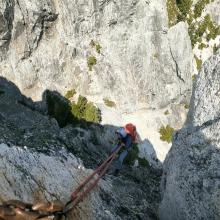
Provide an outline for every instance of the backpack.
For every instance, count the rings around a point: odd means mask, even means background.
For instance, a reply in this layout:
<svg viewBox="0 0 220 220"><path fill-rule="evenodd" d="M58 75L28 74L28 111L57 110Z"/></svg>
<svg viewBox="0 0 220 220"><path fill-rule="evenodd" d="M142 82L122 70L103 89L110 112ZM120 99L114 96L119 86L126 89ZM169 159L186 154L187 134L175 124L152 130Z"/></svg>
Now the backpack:
<svg viewBox="0 0 220 220"><path fill-rule="evenodd" d="M121 136L121 138L125 138L127 135L127 133L123 127L119 129L115 132Z"/></svg>

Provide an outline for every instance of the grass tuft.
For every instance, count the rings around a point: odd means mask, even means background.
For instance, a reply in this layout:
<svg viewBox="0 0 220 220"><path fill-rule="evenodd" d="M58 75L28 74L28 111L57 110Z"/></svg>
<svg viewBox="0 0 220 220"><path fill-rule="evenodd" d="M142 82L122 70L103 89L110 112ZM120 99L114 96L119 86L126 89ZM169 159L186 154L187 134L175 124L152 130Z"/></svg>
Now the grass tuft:
<svg viewBox="0 0 220 220"><path fill-rule="evenodd" d="M110 99L104 98L103 100L106 106L111 107L116 107L116 106L115 102L108 100Z"/></svg>
<svg viewBox="0 0 220 220"><path fill-rule="evenodd" d="M164 113L164 115L169 115L170 114L168 110L167 109Z"/></svg>
<svg viewBox="0 0 220 220"><path fill-rule="evenodd" d="M200 59L195 55L194 54L195 61L196 59L197 70L199 71L201 68L202 64L202 60Z"/></svg>
<svg viewBox="0 0 220 220"><path fill-rule="evenodd" d="M95 56L89 56L87 60L88 68L89 66L89 71L92 71L92 68L95 64L96 66L97 60Z"/></svg>
<svg viewBox="0 0 220 220"><path fill-rule="evenodd" d="M77 92L73 89L66 92L68 93L65 94L65 98L68 99L72 98L76 93Z"/></svg>
<svg viewBox="0 0 220 220"><path fill-rule="evenodd" d="M160 135L161 135L160 138L162 141L166 141L167 143L171 143L173 134L175 130L170 126L168 124L166 127L164 126L161 127L159 131Z"/></svg>

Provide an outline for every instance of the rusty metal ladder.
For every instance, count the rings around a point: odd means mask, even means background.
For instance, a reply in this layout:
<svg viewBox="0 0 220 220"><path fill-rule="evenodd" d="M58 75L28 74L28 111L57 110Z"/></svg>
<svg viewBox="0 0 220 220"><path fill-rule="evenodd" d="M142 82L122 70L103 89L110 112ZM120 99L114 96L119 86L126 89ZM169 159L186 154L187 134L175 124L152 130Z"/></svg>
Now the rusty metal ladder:
<svg viewBox="0 0 220 220"><path fill-rule="evenodd" d="M71 196L71 200L68 202L67 202L63 212L66 213L78 205L78 203L80 203L97 185L99 181L105 174L115 158L117 154L120 150L122 146L119 146L101 165L88 177L82 182L72 194Z"/></svg>
<svg viewBox="0 0 220 220"><path fill-rule="evenodd" d="M34 205L26 203L16 200L11 200L3 203L0 207L0 220L35 220L39 219L44 220L52 220L50 219L58 220L62 219L81 202L82 202L87 195L98 185L100 179L104 176L111 165L117 154L123 146L121 144L100 166L96 168L96 170L81 183L71 195L70 200L64 205L58 204L51 202L45 203L41 203Z"/></svg>

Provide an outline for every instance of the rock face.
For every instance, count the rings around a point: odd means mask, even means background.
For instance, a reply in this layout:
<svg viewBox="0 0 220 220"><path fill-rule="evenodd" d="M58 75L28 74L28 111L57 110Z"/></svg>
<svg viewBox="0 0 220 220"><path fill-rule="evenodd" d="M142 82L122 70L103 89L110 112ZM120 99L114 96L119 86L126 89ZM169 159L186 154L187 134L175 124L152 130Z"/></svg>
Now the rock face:
<svg viewBox="0 0 220 220"><path fill-rule="evenodd" d="M220 8L220 2L219 0L215 0L217 1L212 2L207 6L206 11L211 14L212 17L215 22L219 25L220 25L220 16L218 12L219 12Z"/></svg>
<svg viewBox="0 0 220 220"><path fill-rule="evenodd" d="M111 131L118 128L110 125L103 126L94 124L83 126L72 124L60 129L55 120L39 112L34 109L35 104L39 105L41 103L34 103L21 94L18 88L12 83L0 77L0 155L1 159L0 164L0 202L13 199L18 199L24 202L50 201L59 200L65 203L69 200L71 194L78 184L82 181L107 157L110 152L110 147L114 146L114 139L115 135ZM123 171L116 177L109 172L87 199L75 210L68 216L68 220L77 219L113 219L140 219L153 220L158 218L157 211L160 198L159 187L161 175L161 170L156 170L148 166L144 167L139 166L131 167L125 165Z"/></svg>
<svg viewBox="0 0 220 220"><path fill-rule="evenodd" d="M147 138L153 144L149 146L156 152L155 158L163 161L171 144L160 141L159 129L168 124L176 129L182 126L187 111L183 106L188 103L191 94L193 67L193 54L187 26L183 21L169 29L166 2L162 0L155 1L135 0L121 0L117 1L111 0L66 0L61 2L57 0L0 0L0 75L15 83L23 94L45 107L45 103L42 102L45 90L56 91L63 95L70 90L75 89L77 93L86 97L100 108L102 112L103 123L122 127L127 121L138 125L142 141L142 146L148 147L143 143ZM114 120L114 114L107 108L103 99L114 100L116 113L121 120ZM165 117L164 112L169 110L170 115ZM143 115L147 119L143 121L139 120Z"/></svg>
<svg viewBox="0 0 220 220"><path fill-rule="evenodd" d="M192 85L193 63L193 54L187 26L183 21L169 29L166 2L162 0L155 1L135 0L122 0L118 1L110 0L82 0L78 1L66 0L61 2L56 0L0 0L0 7L0 48L0 75L15 83L23 94L35 101L41 102L45 106L43 95L46 90L56 91L63 95L70 90L75 89L77 93L86 97L100 108L102 112L103 123L122 127L127 121L138 125L143 147L148 148L143 142L147 139L151 142L155 157L162 161L171 145L160 140L159 130L163 126L169 125L176 129L182 126L187 110L183 108L190 98ZM114 120L114 113L107 110L107 115L104 99L112 100L115 104L116 114L121 120ZM164 112L169 110L170 114L164 117ZM145 121L139 121L144 114Z"/></svg>
<svg viewBox="0 0 220 220"><path fill-rule="evenodd" d="M219 148L220 148L219 132L220 124L220 105L219 91L220 87L219 83L220 71L220 50L218 53L205 62L195 83L195 87L191 101L191 106L186 126L175 134L172 147L164 163L164 171L162 183L163 196L160 208L160 218L163 220L169 220L214 219L216 220L220 218L220 195L219 188L220 182L219 178L220 154Z"/></svg>
<svg viewBox="0 0 220 220"><path fill-rule="evenodd" d="M1 171L0 176L0 198L1 202L12 199L16 199L34 204L38 202L56 201L60 201L64 204L69 201L71 194L74 190L85 178L91 174L92 170L85 169L79 160L71 154L64 150L58 152L57 156L49 156L42 153L32 151L15 146L9 147L4 144L0 144L0 155L1 159L0 166ZM98 187L72 211L67 215L67 220L108 219L145 219L149 220L153 219L157 219L157 214L152 210L155 208L153 204L148 203L139 184L131 180L135 177L129 170L122 178L112 178L110 175L100 182ZM136 179L144 178L144 182L153 186L156 179L147 180L152 173L148 172L148 177L143 173L138 173L136 169ZM151 200L155 199L154 192L148 192ZM129 187L129 193L125 185ZM149 189L150 186L144 186Z"/></svg>
<svg viewBox="0 0 220 220"><path fill-rule="evenodd" d="M18 85L22 92L35 100L40 100L45 89L57 90L63 94L69 89L74 88L83 95L92 97L100 103L104 97L108 97L117 102L118 106L132 110L142 107L149 108L156 108L165 106L171 102L180 102L190 95L192 66L193 57L186 26L182 23L167 33L168 27L166 5L165 1L123 0L117 1L97 0L93 1L85 0L76 1L68 0L63 1L51 0L35 1L25 0L0 0L0 21L1 57L0 74ZM89 72L88 61L91 57L96 58L96 64L92 65Z"/></svg>
<svg viewBox="0 0 220 220"><path fill-rule="evenodd" d="M1 188L1 201L6 201L11 198L30 202L34 204L40 201L61 201L64 205L70 198L71 192L76 188L81 181L93 171L80 168L82 166L79 160L72 155L64 151L60 151L58 156L48 156L44 154L29 151L15 146L11 147L0 143L0 155L2 159L0 164L1 172L1 178L0 182ZM68 216L68 219L92 219L121 219L109 211L107 212L107 208L103 202L97 189L92 195L92 196L79 205L78 209L78 213L74 211ZM107 191L111 189L110 182L102 182L102 190Z"/></svg>

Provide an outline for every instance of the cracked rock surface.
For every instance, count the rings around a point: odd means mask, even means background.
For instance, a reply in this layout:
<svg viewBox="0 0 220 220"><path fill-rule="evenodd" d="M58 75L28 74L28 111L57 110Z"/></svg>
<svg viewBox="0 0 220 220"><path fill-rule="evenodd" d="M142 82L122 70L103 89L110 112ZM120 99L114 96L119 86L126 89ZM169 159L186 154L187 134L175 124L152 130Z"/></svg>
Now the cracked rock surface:
<svg viewBox="0 0 220 220"><path fill-rule="evenodd" d="M102 111L102 123L118 126L122 126L128 122L137 124L144 148L146 157L154 163L155 158L162 162L171 144L160 140L159 130L163 126L169 125L175 129L180 128L184 122L188 109L184 107L188 105L191 93L194 57L187 26L183 21L169 29L166 2L162 0L153 1L139 0L57 0L0 0L0 75L17 85L22 94L36 102L42 102L45 90L56 91L64 97L68 90L76 90L75 101L79 95L84 96ZM105 100L109 100L115 105L111 108L107 105ZM36 145L35 139L28 134L27 140L33 139ZM145 139L149 140L151 144L147 145ZM44 102L41 107L46 107ZM92 65L88 65L92 59ZM170 113L164 116L164 112Z"/></svg>
<svg viewBox="0 0 220 220"><path fill-rule="evenodd" d="M220 86L219 82L220 72L220 50L218 53L205 62L196 81L191 101L191 105L187 122L184 128L179 131L175 134L172 147L164 163L164 170L161 187L162 189L162 201L160 207L160 219L165 220L194 220L211 219L216 220L220 218L220 193L219 189L220 183L220 174L219 170L220 164L220 107L220 98L219 94Z"/></svg>
<svg viewBox="0 0 220 220"><path fill-rule="evenodd" d="M110 0L97 0L93 1L87 0L67 0L63 1L53 0L0 0L0 49L1 53L0 74L18 85L22 92L35 100L40 100L44 89L56 90L62 94L73 88L83 95L92 97L96 102L103 102L103 98L107 97L115 101L120 108L134 110L141 108L161 108L173 102L179 103L189 99L192 82L191 78L193 58L192 50L186 27L183 23L168 31L168 21L165 1L125 0L116 1ZM89 72L88 61L89 57L95 57L97 62Z"/></svg>

